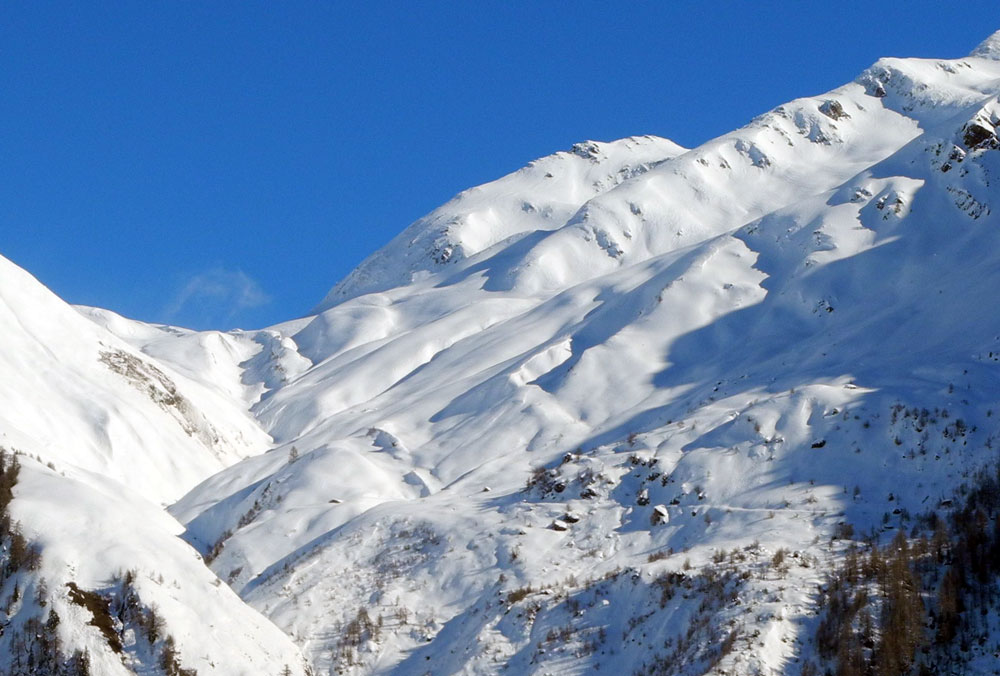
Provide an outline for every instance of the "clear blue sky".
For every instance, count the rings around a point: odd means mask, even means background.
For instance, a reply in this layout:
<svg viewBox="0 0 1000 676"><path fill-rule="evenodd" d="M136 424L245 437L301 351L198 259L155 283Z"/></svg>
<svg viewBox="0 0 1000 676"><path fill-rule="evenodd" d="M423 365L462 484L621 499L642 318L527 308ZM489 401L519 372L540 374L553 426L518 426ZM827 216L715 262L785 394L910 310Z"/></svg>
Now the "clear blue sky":
<svg viewBox="0 0 1000 676"><path fill-rule="evenodd" d="M1000 26L994 2L548 2L171 2L3 2L0 14L0 254L16 261L69 302L106 307L131 317L203 328L256 328L304 314L354 265L414 220L466 187L490 180L580 140L656 133L690 147L741 125L757 114L797 96L816 94L849 81L880 55L961 57Z"/></svg>

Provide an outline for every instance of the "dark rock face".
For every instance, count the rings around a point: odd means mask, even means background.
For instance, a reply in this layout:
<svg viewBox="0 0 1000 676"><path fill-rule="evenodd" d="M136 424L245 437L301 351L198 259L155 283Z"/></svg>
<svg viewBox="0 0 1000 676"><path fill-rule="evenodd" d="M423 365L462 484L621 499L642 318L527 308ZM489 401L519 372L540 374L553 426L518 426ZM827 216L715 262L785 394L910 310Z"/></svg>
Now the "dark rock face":
<svg viewBox="0 0 1000 676"><path fill-rule="evenodd" d="M840 102L835 100L828 100L819 106L820 112L834 120L838 120L846 118L849 120L850 116L844 109Z"/></svg>
<svg viewBox="0 0 1000 676"><path fill-rule="evenodd" d="M963 135L963 142L969 149L982 148L996 149L999 145L996 133L996 129L989 125L978 121L976 122L971 122L965 127Z"/></svg>

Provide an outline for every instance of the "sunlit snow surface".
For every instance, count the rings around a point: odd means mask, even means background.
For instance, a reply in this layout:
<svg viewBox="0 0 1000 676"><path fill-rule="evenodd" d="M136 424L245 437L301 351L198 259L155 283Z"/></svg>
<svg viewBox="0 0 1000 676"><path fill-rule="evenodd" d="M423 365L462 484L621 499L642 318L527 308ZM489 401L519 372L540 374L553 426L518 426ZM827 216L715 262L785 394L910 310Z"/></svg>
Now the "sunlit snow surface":
<svg viewBox="0 0 1000 676"><path fill-rule="evenodd" d="M330 291L315 315L257 332L200 333L136 323L101 310L68 308L10 263L0 260L0 301L6 349L0 354L0 443L42 459L26 461L13 512L44 543L45 575L97 588L119 568L138 568L174 630L182 658L201 673L277 673L284 664L300 670L299 648L319 673L499 673L631 673L669 652L664 641L695 623L700 597L662 602L654 580L667 570L705 570L722 550L742 549L749 570L785 546L800 560L782 579L753 577L735 591L738 602L711 609L703 646L736 629L740 647L720 665L740 673L793 673L814 618L814 589L838 551L828 543L839 522L861 531L895 525L893 511L918 513L951 493L969 470L991 461L1000 403L1000 315L991 307L1000 284L999 143L987 136L1000 122L1000 63L994 36L969 57L951 61L885 58L842 89L784 104L736 131L690 151L652 136L580 145L465 193L413 224ZM707 653L696 645L677 673L703 673ZM923 424L897 414L899 405L934 412ZM100 655L99 637L80 620L74 630ZM222 641L220 627L238 627L244 640Z"/></svg>

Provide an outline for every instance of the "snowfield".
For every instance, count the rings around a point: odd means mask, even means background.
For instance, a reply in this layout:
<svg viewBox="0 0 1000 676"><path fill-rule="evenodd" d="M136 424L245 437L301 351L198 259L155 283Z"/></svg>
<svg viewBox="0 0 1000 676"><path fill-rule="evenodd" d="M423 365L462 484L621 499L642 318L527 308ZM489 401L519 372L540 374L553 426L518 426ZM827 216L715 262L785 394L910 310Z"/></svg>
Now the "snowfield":
<svg viewBox="0 0 1000 676"><path fill-rule="evenodd" d="M0 671L35 674L18 658L17 633L55 609L63 654L86 650L93 674L306 674L804 674L831 664L814 641L829 580L853 540L885 543L917 526L917 516L952 504L977 471L996 462L1000 431L1000 263L1000 39L998 32L962 60L882 59L841 89L785 104L693 150L650 136L581 144L460 195L410 226L335 286L309 317L257 331L203 332L139 323L100 309L68 307L22 270L0 258L0 445L21 460L9 512L39 559L0 578ZM965 655L961 673L996 673L1000 635L995 626ZM150 608L161 619L150 635Z"/></svg>

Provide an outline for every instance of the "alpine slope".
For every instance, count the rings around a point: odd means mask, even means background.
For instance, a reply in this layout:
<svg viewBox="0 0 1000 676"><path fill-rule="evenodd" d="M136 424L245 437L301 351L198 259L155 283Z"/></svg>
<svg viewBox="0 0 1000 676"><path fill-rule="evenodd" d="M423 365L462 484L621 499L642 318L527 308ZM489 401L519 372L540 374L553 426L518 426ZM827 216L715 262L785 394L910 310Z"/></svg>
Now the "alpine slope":
<svg viewBox="0 0 1000 676"><path fill-rule="evenodd" d="M34 555L0 575L0 673L195 674L804 674L829 665L814 637L823 616L823 594L852 541L882 542L912 529L918 515L953 503L979 471L995 463L1000 430L1000 155L1000 31L960 59L884 58L840 89L790 102L692 150L652 135L578 144L493 182L466 191L408 227L336 285L308 316L256 331L200 332L132 321L106 310L68 306L14 264L0 258L0 445L17 468L6 530L22 538ZM995 673L1000 629L986 621L982 643L964 653L961 673ZM53 612L59 654L44 671L25 666Z"/></svg>

